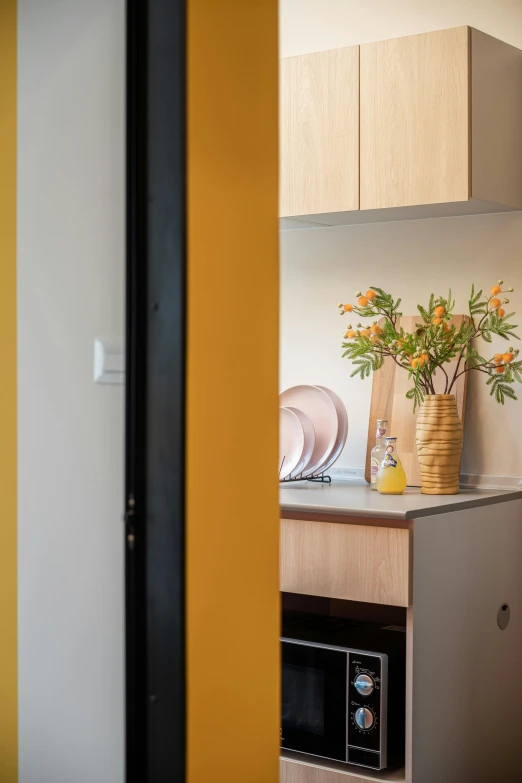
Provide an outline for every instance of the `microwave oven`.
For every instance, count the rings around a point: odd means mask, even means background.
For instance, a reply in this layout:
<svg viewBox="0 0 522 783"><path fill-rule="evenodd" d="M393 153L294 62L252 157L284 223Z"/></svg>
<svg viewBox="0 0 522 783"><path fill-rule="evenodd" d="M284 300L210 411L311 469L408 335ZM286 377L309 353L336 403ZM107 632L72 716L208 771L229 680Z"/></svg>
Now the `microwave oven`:
<svg viewBox="0 0 522 783"><path fill-rule="evenodd" d="M355 622L338 618L291 612L283 616L282 655L282 692L281 747L288 750L377 770L403 765L405 753L405 681L406 635L404 627Z"/></svg>

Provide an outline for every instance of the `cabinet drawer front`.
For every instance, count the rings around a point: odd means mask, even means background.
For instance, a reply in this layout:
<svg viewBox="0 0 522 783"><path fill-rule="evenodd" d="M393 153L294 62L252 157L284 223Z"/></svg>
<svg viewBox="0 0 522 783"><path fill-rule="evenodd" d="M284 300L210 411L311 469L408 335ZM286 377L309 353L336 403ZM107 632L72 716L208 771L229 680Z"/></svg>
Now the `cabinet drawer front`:
<svg viewBox="0 0 522 783"><path fill-rule="evenodd" d="M280 591L407 607L411 604L411 532L405 529L286 519L281 519Z"/></svg>

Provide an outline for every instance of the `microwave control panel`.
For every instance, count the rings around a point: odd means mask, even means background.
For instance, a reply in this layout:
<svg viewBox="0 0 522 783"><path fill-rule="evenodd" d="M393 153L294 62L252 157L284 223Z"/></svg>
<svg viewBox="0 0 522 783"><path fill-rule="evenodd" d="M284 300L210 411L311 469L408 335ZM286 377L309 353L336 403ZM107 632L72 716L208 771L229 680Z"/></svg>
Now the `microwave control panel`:
<svg viewBox="0 0 522 783"><path fill-rule="evenodd" d="M386 724L387 688L387 655L369 655L364 653L350 652L348 666L348 734L347 738L349 763L362 765L380 769L386 766Z"/></svg>

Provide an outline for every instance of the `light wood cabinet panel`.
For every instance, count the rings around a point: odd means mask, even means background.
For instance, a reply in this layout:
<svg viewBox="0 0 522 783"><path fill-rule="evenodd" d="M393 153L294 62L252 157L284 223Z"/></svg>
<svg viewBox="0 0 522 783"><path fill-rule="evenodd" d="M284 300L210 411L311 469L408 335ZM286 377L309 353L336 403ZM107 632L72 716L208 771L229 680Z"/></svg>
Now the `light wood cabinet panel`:
<svg viewBox="0 0 522 783"><path fill-rule="evenodd" d="M338 211L350 211L359 209L359 46L338 49L283 59L280 64L280 216L289 216Z"/></svg>
<svg viewBox="0 0 522 783"><path fill-rule="evenodd" d="M408 607L411 602L411 534L409 530L394 528L287 519L281 519L280 586L281 591L349 600Z"/></svg>
<svg viewBox="0 0 522 783"><path fill-rule="evenodd" d="M404 770L397 770L372 773L371 770L362 770L356 773L353 767L341 769L341 765L323 766L311 763L296 763L282 757L280 764L280 783L375 783L404 783L405 779Z"/></svg>
<svg viewBox="0 0 522 783"><path fill-rule="evenodd" d="M360 51L361 104L360 109L361 137L361 192L360 205L362 210L468 200L470 195L469 134L469 27L451 29L362 45Z"/></svg>

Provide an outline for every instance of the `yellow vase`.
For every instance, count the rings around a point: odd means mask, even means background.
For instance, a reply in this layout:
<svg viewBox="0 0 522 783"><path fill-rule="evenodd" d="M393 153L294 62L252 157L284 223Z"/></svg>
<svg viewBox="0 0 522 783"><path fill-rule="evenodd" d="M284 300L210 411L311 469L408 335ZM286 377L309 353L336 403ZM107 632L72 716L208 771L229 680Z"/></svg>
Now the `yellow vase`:
<svg viewBox="0 0 522 783"><path fill-rule="evenodd" d="M402 494L406 488L407 481L405 472L396 450L396 443L397 439L394 437L386 437L386 452L378 470L376 478L376 487L380 494L393 494L398 495Z"/></svg>

